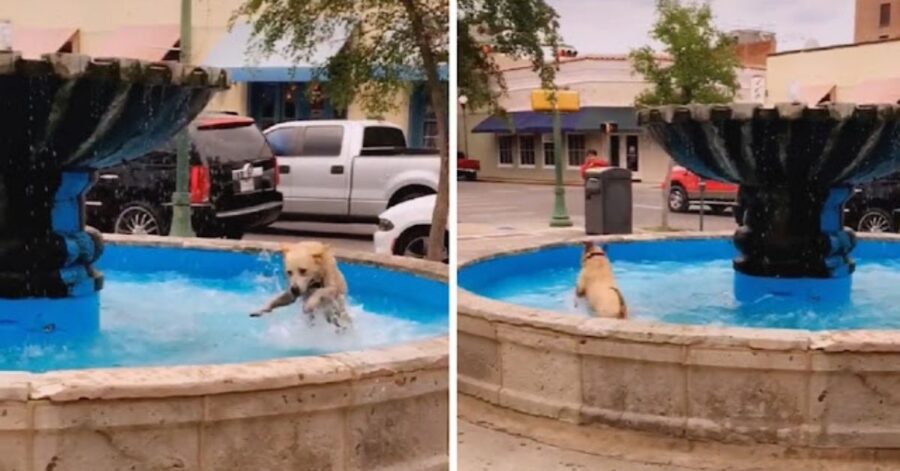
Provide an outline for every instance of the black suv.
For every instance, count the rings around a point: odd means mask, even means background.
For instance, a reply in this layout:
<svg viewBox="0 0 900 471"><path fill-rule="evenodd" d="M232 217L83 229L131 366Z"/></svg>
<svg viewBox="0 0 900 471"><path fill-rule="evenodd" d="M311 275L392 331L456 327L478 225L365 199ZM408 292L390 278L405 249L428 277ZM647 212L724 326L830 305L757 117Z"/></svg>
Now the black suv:
<svg viewBox="0 0 900 471"><path fill-rule="evenodd" d="M276 189L279 177L276 161L261 132L250 118L224 114L204 114L190 124L188 129L191 143L190 162L190 195L193 227L198 236L238 238L251 229L266 226L277 220L281 212L284 197ZM168 234L172 218L171 201L175 186L176 164L176 144L174 139L165 146L127 163L100 171L98 180L86 196L87 224L106 232L161 235Z"/></svg>
<svg viewBox="0 0 900 471"><path fill-rule="evenodd" d="M896 232L900 226L900 188L900 172L857 188L845 204L844 209L844 225L860 232Z"/></svg>

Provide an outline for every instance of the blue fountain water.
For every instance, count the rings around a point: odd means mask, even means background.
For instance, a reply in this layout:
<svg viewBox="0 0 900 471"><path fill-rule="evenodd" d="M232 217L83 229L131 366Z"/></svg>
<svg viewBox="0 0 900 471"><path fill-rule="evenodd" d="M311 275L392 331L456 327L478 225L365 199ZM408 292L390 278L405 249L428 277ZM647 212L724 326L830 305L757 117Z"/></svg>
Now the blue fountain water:
<svg viewBox="0 0 900 471"><path fill-rule="evenodd" d="M900 290L894 288L900 285L900 243L861 241L853 254L858 266L854 275L836 282L851 283L849 299L835 299L822 295L835 280L774 280L749 278L734 271L731 264L735 253L731 240L722 239L621 243L606 245L619 285L628 303L631 318L681 324L740 326L819 330L867 329L900 329ZM461 287L487 297L515 304L585 316L589 314L583 302L576 308L574 291L581 247L567 246L496 258L461 269L459 280ZM735 296L736 277L744 284L758 284L758 295L738 300ZM781 283L784 290L773 289Z"/></svg>
<svg viewBox="0 0 900 471"><path fill-rule="evenodd" d="M364 349L431 337L447 333L447 284L396 271L358 264L340 264L349 286L351 314L354 318L354 328L349 332L339 336L323 322L311 328L303 319L299 305L289 306L259 319L247 316L284 287L280 255L109 245L98 265L105 275L106 285L100 297L101 310L99 334L79 342L60 345L52 341L53 334L39 335L0 349L0 369L38 371L100 367L226 363Z"/></svg>

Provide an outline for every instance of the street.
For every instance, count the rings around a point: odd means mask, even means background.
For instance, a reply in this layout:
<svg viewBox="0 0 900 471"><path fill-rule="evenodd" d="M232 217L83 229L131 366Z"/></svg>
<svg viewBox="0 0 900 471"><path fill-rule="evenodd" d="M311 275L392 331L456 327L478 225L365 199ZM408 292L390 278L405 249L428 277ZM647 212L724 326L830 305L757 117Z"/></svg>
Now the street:
<svg viewBox="0 0 900 471"><path fill-rule="evenodd" d="M552 231L548 224L553 208L553 185L479 182L459 182L458 191L458 235L461 240L474 237L486 237L519 232ZM651 229L659 226L662 204L659 186L645 183L633 183L633 226L635 231ZM584 193L581 187L567 186L565 190L567 209L575 227L584 227ZM699 211L695 209L690 213L669 213L669 225L680 230L699 230ZM717 216L708 214L704 215L704 230L713 231L730 230L736 227L731 212L727 211L724 215Z"/></svg>
<svg viewBox="0 0 900 471"><path fill-rule="evenodd" d="M378 228L372 224L354 224L310 222L294 222L280 221L267 228L245 235L243 240L261 240L285 242L297 242L305 240L316 240L328 243L337 248L347 250L370 252L374 250L372 235Z"/></svg>

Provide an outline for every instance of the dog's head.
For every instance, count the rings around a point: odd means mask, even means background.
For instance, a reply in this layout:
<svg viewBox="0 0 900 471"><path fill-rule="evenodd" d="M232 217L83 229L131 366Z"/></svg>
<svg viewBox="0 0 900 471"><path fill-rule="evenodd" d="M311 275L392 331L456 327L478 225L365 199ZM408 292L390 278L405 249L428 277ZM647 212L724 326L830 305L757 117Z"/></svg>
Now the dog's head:
<svg viewBox="0 0 900 471"><path fill-rule="evenodd" d="M592 260L602 260L603 263L608 263L608 259L604 247L595 245L592 241L583 241L583 245L584 249L581 258L582 266Z"/></svg>
<svg viewBox="0 0 900 471"><path fill-rule="evenodd" d="M296 296L300 296L315 288L322 286L334 261L330 246L319 242L301 242L287 249L284 255L285 272L291 292Z"/></svg>

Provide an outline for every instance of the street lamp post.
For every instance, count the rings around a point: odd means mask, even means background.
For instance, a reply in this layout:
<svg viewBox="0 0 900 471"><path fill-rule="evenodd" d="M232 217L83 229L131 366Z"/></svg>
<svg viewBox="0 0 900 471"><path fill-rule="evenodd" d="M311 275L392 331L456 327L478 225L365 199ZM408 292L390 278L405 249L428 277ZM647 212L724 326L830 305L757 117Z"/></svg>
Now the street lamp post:
<svg viewBox="0 0 900 471"><path fill-rule="evenodd" d="M555 167L554 208L550 223L550 227L570 227L574 225L568 215L565 200L565 192L563 181L562 139L561 120L561 112L574 112L580 110L579 95L574 91L550 90L534 90L531 94L531 106L534 111L551 113L553 124Z"/></svg>
<svg viewBox="0 0 900 471"><path fill-rule="evenodd" d="M464 152L467 158L469 157L468 139L468 135L469 131L467 125L467 109L468 97L465 95L459 95L458 101L462 109L463 135L464 133Z"/></svg>
<svg viewBox="0 0 900 471"><path fill-rule="evenodd" d="M179 237L193 237L195 234L192 228L191 219L189 169L189 154L190 144L187 127L178 134L177 139L176 188L172 198L173 210L173 219L170 234ZM181 9L180 61L186 67L191 61L191 27L192 21L191 0L181 0Z"/></svg>
<svg viewBox="0 0 900 471"><path fill-rule="evenodd" d="M555 164L554 207L553 213L550 222L550 227L571 227L573 224L567 212L565 197L565 191L563 183L562 135L561 126L561 115L558 100L553 109L553 131Z"/></svg>

